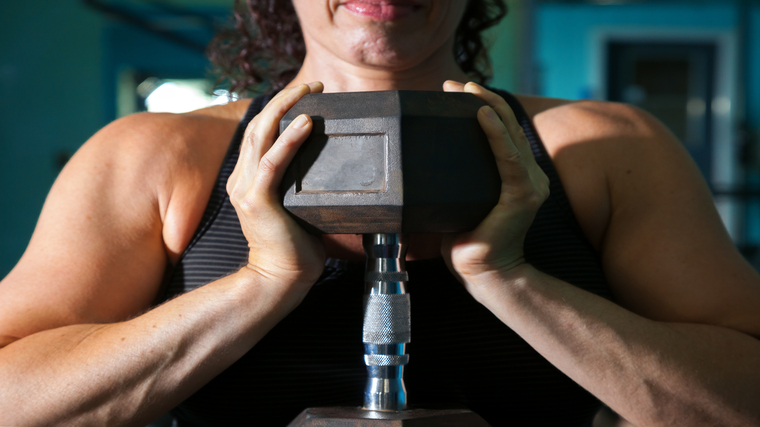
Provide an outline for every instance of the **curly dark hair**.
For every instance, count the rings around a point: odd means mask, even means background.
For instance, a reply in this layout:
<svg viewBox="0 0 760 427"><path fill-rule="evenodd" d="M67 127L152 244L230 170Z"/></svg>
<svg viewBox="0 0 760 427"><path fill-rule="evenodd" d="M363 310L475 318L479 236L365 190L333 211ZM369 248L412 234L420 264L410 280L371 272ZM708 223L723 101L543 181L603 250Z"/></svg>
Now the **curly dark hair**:
<svg viewBox="0 0 760 427"><path fill-rule="evenodd" d="M299 71L306 52L303 36L292 2L288 0L235 0L232 25L220 31L210 44L207 53L219 77L218 83L229 84L230 91L242 94L260 93L270 90L279 90L289 83ZM507 13L507 7L504 0L469 0L464 15L455 33L454 54L458 65L473 80L484 84L492 77L492 70L482 32L498 23Z"/></svg>

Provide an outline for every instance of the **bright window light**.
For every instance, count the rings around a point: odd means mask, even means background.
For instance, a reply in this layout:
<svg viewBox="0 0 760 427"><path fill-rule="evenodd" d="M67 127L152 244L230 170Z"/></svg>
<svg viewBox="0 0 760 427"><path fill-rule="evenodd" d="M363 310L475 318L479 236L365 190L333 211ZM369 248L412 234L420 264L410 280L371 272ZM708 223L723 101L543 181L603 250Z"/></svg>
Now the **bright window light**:
<svg viewBox="0 0 760 427"><path fill-rule="evenodd" d="M145 99L145 104L149 112L158 112L183 113L203 108L214 105L221 105L237 99L237 96L232 96L225 90L218 90L211 94L209 92L209 82L201 79L187 79L183 80L177 79L175 80L161 80Z"/></svg>

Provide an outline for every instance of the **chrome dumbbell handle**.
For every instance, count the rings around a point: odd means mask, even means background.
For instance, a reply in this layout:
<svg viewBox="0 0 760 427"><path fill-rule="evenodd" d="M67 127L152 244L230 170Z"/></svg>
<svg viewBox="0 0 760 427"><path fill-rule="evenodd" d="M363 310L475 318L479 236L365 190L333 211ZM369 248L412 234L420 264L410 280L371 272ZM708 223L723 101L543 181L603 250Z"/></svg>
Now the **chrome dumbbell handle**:
<svg viewBox="0 0 760 427"><path fill-rule="evenodd" d="M404 366L408 363L409 357L406 353L406 344L410 342L410 300L405 288L408 277L404 262L407 246L406 237L401 234L364 234L363 244L367 258L365 277L365 292L363 338L368 377L364 398L364 410L396 411L406 409L407 397L403 377Z"/></svg>

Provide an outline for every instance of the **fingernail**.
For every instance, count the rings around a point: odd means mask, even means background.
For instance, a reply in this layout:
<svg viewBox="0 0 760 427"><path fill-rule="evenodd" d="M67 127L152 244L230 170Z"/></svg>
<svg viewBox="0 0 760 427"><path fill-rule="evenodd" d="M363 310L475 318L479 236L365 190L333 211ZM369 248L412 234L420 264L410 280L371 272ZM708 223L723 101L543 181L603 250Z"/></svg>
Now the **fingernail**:
<svg viewBox="0 0 760 427"><path fill-rule="evenodd" d="M300 115L294 120L293 124L293 128L298 129L304 127L308 121L306 116L304 115Z"/></svg>

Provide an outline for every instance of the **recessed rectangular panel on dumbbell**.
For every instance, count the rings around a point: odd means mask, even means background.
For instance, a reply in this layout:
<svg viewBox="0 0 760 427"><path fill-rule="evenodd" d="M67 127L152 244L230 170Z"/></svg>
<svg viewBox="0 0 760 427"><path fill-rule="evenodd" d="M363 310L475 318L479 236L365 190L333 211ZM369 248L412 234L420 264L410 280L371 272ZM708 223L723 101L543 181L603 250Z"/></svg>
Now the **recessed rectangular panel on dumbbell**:
<svg viewBox="0 0 760 427"><path fill-rule="evenodd" d="M297 161L296 193L385 192L387 178L386 167L386 157L387 138L385 134L329 134L316 136L304 148Z"/></svg>
<svg viewBox="0 0 760 427"><path fill-rule="evenodd" d="M477 120L477 110L485 103L472 94L410 91L383 91L379 92L316 94L306 95L285 115L280 124L281 131L300 114L309 114L315 126L286 173L282 187L284 207L308 230L320 233L348 233L454 232L472 230L499 200L500 180L489 144Z"/></svg>

